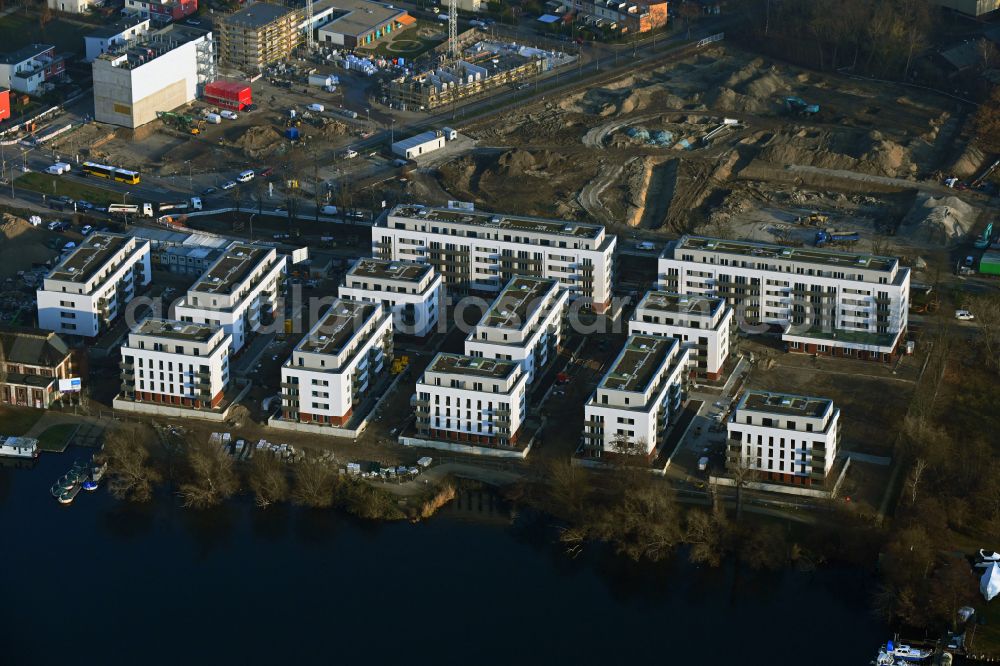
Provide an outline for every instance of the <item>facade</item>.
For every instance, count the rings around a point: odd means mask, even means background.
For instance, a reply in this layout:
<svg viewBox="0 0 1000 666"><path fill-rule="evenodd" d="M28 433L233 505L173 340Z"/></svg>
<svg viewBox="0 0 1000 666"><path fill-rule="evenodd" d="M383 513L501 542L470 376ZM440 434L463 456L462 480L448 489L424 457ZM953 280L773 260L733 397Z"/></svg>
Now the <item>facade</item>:
<svg viewBox="0 0 1000 666"><path fill-rule="evenodd" d="M244 83L235 81L225 81L219 80L207 84L204 89L203 100L207 103L226 109L241 111L252 103L252 90L250 86Z"/></svg>
<svg viewBox="0 0 1000 666"><path fill-rule="evenodd" d="M226 333L232 336L232 354L237 353L246 344L249 334L272 319L276 308L280 282L286 266L286 256L279 257L274 247L264 247L235 242L224 251L188 291L183 301L175 306L175 318L185 322L221 326Z"/></svg>
<svg viewBox="0 0 1000 666"><path fill-rule="evenodd" d="M39 328L65 334L95 337L115 319L139 290L150 283L150 241L118 234L98 232L88 236L45 277L41 288L37 290Z"/></svg>
<svg viewBox="0 0 1000 666"><path fill-rule="evenodd" d="M198 0L125 0L124 9L146 19L150 19L155 23L162 24L182 20L198 11Z"/></svg>
<svg viewBox="0 0 1000 666"><path fill-rule="evenodd" d="M258 2L222 18L216 22L219 39L220 66L250 74L258 73L271 64L289 59L293 50L303 42L303 34L300 28L303 20L303 10L262 2Z"/></svg>
<svg viewBox="0 0 1000 666"><path fill-rule="evenodd" d="M416 415L416 427L419 435L435 439L464 442L472 445L513 448L517 446L526 412L527 377L517 362L439 353L430 363L416 384L416 392L412 400Z"/></svg>
<svg viewBox="0 0 1000 666"><path fill-rule="evenodd" d="M373 254L381 258L431 263L441 276L450 297L470 292L497 293L512 278L519 275L557 279L572 299L581 299L601 313L611 304L612 261L617 237L606 234L603 226L598 225L476 211L429 207L408 204L396 206L383 221L372 228Z"/></svg>
<svg viewBox="0 0 1000 666"><path fill-rule="evenodd" d="M65 56L55 54L55 46L44 44L32 44L13 52L0 54L0 87L31 95L44 92L46 82L65 73Z"/></svg>
<svg viewBox="0 0 1000 666"><path fill-rule="evenodd" d="M199 246L173 245L159 244L153 247L151 254L151 264L153 268L181 274L194 274L201 275L220 257L223 251L219 249Z"/></svg>
<svg viewBox="0 0 1000 666"><path fill-rule="evenodd" d="M6 374L0 378L0 404L6 404L46 409L61 399L62 394L59 388L59 380L81 375L81 368L75 356L62 339L55 333L0 325L0 348L2 348Z"/></svg>
<svg viewBox="0 0 1000 666"><path fill-rule="evenodd" d="M777 330L790 351L888 361L899 351L907 325L910 273L896 258L809 248L793 248L763 243L685 236L666 248L659 260L659 282L664 290L683 294L724 298L735 311L739 327L762 332Z"/></svg>
<svg viewBox="0 0 1000 666"><path fill-rule="evenodd" d="M995 11L1000 10L1000 0L934 0L933 3L971 16L980 16Z"/></svg>
<svg viewBox="0 0 1000 666"><path fill-rule="evenodd" d="M157 119L157 112L168 112L195 100L206 83L214 79L214 43L212 33L183 25L171 25L140 37L136 41L115 45L95 59L92 65L94 89L95 120L134 129Z"/></svg>
<svg viewBox="0 0 1000 666"><path fill-rule="evenodd" d="M651 291L646 293L636 309L628 329L631 335L655 335L677 338L684 347L690 350L689 361L691 370L711 380L722 378L724 364L730 353L736 331L733 311L723 299L699 296L690 296L660 291Z"/></svg>
<svg viewBox="0 0 1000 666"><path fill-rule="evenodd" d="M529 383L534 381L539 372L556 356L561 341L562 319L568 305L568 295L553 278L514 277L490 306L465 341L465 353L474 357L514 361L520 363Z"/></svg>
<svg viewBox="0 0 1000 666"><path fill-rule="evenodd" d="M664 442L667 428L678 420L686 393L686 380L689 352L677 339L657 336L631 335L585 406L585 416L582 453L587 457L595 458L634 455L652 458Z"/></svg>
<svg viewBox="0 0 1000 666"><path fill-rule="evenodd" d="M385 311L392 313L394 330L398 333L423 337L432 334L439 319L442 296L442 280L430 265L373 258L358 259L347 272L343 284L339 289L339 298L374 303L380 303Z"/></svg>
<svg viewBox="0 0 1000 666"><path fill-rule="evenodd" d="M47 4L49 8L55 11L80 14L88 12L93 4L92 0L47 0Z"/></svg>
<svg viewBox="0 0 1000 666"><path fill-rule="evenodd" d="M393 153L407 159L415 159L423 155L445 147L445 138L443 132L439 131L430 131L402 140L398 141L392 144L391 148Z"/></svg>
<svg viewBox="0 0 1000 666"><path fill-rule="evenodd" d="M158 318L148 318L134 328L121 348L122 387L120 396L135 402L151 402L196 409L215 409L222 403L225 390L229 382L229 360L232 338L216 325L197 324Z"/></svg>
<svg viewBox="0 0 1000 666"><path fill-rule="evenodd" d="M349 422L355 409L370 393L380 376L386 374L392 355L392 318L380 305L350 301L336 300L310 331L299 343L281 369L282 404L282 418L286 420L342 427Z"/></svg>
<svg viewBox="0 0 1000 666"><path fill-rule="evenodd" d="M738 464L756 471L762 478L800 485L810 485L815 481L822 482L830 472L837 454L840 439L839 420L840 412L829 399L798 396L751 390L745 393L727 423L728 438L727 463L731 468Z"/></svg>
<svg viewBox="0 0 1000 666"><path fill-rule="evenodd" d="M115 48L136 40L150 32L150 20L136 16L132 16L116 23L102 27L88 34L84 38L85 43L86 61L91 62L101 55Z"/></svg>
<svg viewBox="0 0 1000 666"><path fill-rule="evenodd" d="M371 2L367 0L321 0L314 4L311 28L314 32L317 45L353 48L373 46L381 39L394 34L415 24L416 20L405 10L383 3ZM302 30L308 30L307 21L303 21Z"/></svg>
<svg viewBox="0 0 1000 666"><path fill-rule="evenodd" d="M668 2L664 0L642 0L635 2L623 2L619 0L560 0L567 12L575 12L575 20L578 24L589 25L629 34L649 32L666 26L668 22Z"/></svg>
<svg viewBox="0 0 1000 666"><path fill-rule="evenodd" d="M10 94L10 90L5 88L0 88L0 122L9 119L11 117Z"/></svg>

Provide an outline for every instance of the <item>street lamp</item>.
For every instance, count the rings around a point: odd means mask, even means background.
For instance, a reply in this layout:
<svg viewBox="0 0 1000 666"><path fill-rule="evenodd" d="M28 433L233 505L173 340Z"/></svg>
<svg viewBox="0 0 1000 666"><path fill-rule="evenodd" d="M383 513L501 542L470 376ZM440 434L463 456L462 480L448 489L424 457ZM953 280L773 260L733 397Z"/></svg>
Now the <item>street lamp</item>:
<svg viewBox="0 0 1000 666"><path fill-rule="evenodd" d="M393 143L394 145L394 130L395 118L391 118L391 123L390 144L390 151Z"/></svg>
<svg viewBox="0 0 1000 666"><path fill-rule="evenodd" d="M190 160L186 160L185 163L187 164L189 171L189 188L192 193L194 193L193 186L192 165Z"/></svg>
<svg viewBox="0 0 1000 666"><path fill-rule="evenodd" d="M253 240L253 228L252 223L256 213L251 213L249 219L249 240L252 244Z"/></svg>
<svg viewBox="0 0 1000 666"><path fill-rule="evenodd" d="M126 202L126 199L130 192L127 192L123 193L123 201L122 199L123 206Z"/></svg>

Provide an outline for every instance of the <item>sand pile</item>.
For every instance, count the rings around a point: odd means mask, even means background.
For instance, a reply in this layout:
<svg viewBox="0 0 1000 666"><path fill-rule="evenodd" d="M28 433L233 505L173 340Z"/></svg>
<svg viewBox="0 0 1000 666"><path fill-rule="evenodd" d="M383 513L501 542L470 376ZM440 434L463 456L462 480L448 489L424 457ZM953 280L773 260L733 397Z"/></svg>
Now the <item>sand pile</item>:
<svg viewBox="0 0 1000 666"><path fill-rule="evenodd" d="M252 158L260 158L270 156L283 145L283 137L270 126L253 126L245 131L234 143L247 155Z"/></svg>
<svg viewBox="0 0 1000 666"><path fill-rule="evenodd" d="M519 149L514 149L501 154L497 160L496 168L492 170L499 176L511 176L540 175L544 172L548 172L559 168L566 159L561 155L548 151L531 152Z"/></svg>
<svg viewBox="0 0 1000 666"><path fill-rule="evenodd" d="M920 195L904 221L905 225L918 225L921 229L933 234L938 234L948 241L958 241L967 235L975 224L978 214L977 209L954 196L932 197L925 195Z"/></svg>
<svg viewBox="0 0 1000 666"><path fill-rule="evenodd" d="M34 264L42 264L55 256L55 252L45 247L44 240L46 233L40 228L32 227L26 220L5 212L0 220L0 272L4 275L12 275L22 270L30 270Z"/></svg>
<svg viewBox="0 0 1000 666"><path fill-rule="evenodd" d="M337 120L324 119L325 122L319 131L320 135L324 138L333 138L345 135L348 133L349 129L346 124Z"/></svg>

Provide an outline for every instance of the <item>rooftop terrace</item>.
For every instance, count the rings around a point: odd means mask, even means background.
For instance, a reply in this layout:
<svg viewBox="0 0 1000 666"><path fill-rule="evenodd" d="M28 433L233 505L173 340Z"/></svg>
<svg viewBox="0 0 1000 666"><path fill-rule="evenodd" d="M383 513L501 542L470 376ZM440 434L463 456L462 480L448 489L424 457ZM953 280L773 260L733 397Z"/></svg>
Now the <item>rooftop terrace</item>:
<svg viewBox="0 0 1000 666"><path fill-rule="evenodd" d="M378 306L373 304L342 300L336 300L309 333L298 344L295 351L333 355L338 355L345 349L352 338L378 310Z"/></svg>
<svg viewBox="0 0 1000 666"><path fill-rule="evenodd" d="M226 250L206 272L192 288L193 291L217 294L229 294L251 274L255 268L265 260L271 249L241 244L234 244Z"/></svg>
<svg viewBox="0 0 1000 666"><path fill-rule="evenodd" d="M374 258L365 258L355 263L348 272L347 276L368 277L382 279L419 283L432 269L431 265L412 262L396 261Z"/></svg>
<svg viewBox="0 0 1000 666"><path fill-rule="evenodd" d="M821 418L832 404L831 400L824 398L808 397L753 390L746 392L739 404L738 409L746 409L783 416L799 416L817 418Z"/></svg>
<svg viewBox="0 0 1000 666"><path fill-rule="evenodd" d="M897 264L897 258L882 256L808 248L795 248L772 244L747 241L719 239L686 235L679 239L673 249L669 245L665 252L676 257L676 253L682 250L700 250L751 258L785 260L820 265L830 268L854 268L890 272Z"/></svg>
<svg viewBox="0 0 1000 666"><path fill-rule="evenodd" d="M146 318L132 333L184 341L204 343L209 341L218 328L213 326L158 318Z"/></svg>
<svg viewBox="0 0 1000 666"><path fill-rule="evenodd" d="M428 207L411 204L402 204L395 207L389 215L414 219L462 224L470 226L496 229L549 234L560 236L596 239L603 231L604 227L600 225L525 216L518 216L480 211Z"/></svg>
<svg viewBox="0 0 1000 666"><path fill-rule="evenodd" d="M518 367L517 363L512 361L488 359L457 354L439 353L432 361L427 371L499 379L507 377Z"/></svg>
<svg viewBox="0 0 1000 666"><path fill-rule="evenodd" d="M673 338L634 335L628 338L624 347L603 379L600 386L605 389L644 393L672 348L678 342Z"/></svg>
<svg viewBox="0 0 1000 666"><path fill-rule="evenodd" d="M515 330L523 329L532 315L543 303L544 296L552 289L557 288L557 280L551 279L524 277L516 277L511 279L491 305L478 325L494 328L505 328Z"/></svg>
<svg viewBox="0 0 1000 666"><path fill-rule="evenodd" d="M49 279L78 283L84 283L88 281L118 252L125 246L129 238L121 235L105 233L94 233L89 236L62 261L52 271L48 276Z"/></svg>
<svg viewBox="0 0 1000 666"><path fill-rule="evenodd" d="M724 303L723 299L696 295L682 295L671 292L654 290L646 293L638 305L636 309L648 309L653 311L701 316L712 316Z"/></svg>

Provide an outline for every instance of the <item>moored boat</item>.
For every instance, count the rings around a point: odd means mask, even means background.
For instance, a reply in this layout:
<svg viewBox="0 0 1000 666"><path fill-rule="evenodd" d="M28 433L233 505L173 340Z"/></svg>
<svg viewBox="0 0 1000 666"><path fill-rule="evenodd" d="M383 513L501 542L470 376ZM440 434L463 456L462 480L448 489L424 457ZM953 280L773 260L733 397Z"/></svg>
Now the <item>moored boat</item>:
<svg viewBox="0 0 1000 666"><path fill-rule="evenodd" d="M64 491L57 497L57 501L61 504L66 505L71 504L80 491L81 487L79 484L75 484Z"/></svg>
<svg viewBox="0 0 1000 666"><path fill-rule="evenodd" d="M39 454L38 444L38 440L33 438L9 436L0 436L0 456L18 458L37 458Z"/></svg>

